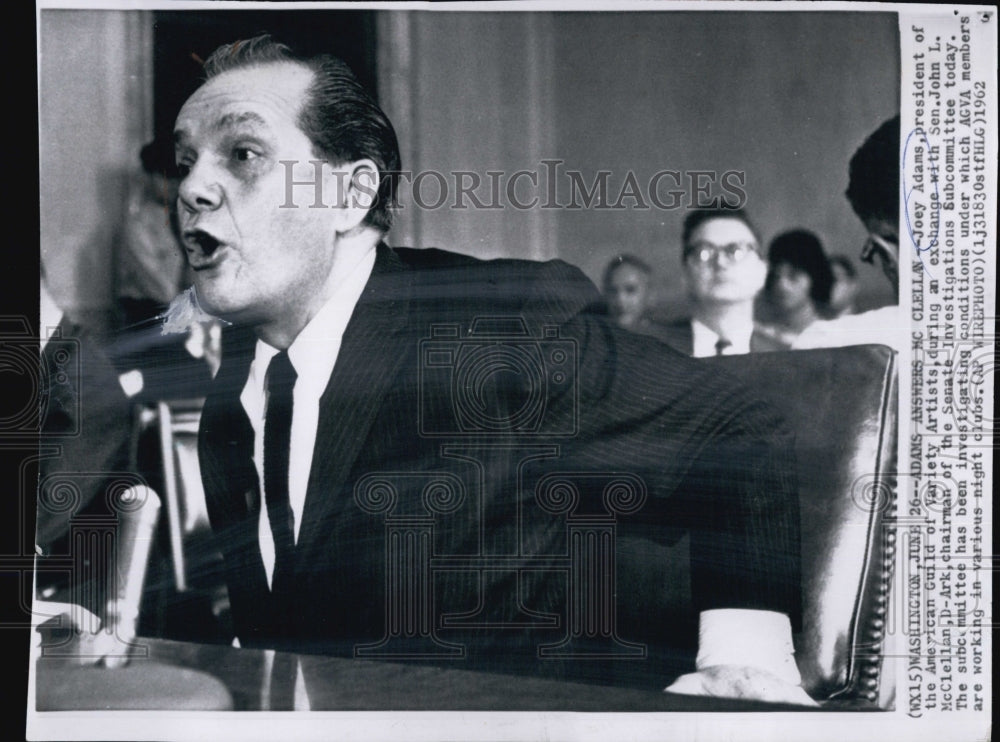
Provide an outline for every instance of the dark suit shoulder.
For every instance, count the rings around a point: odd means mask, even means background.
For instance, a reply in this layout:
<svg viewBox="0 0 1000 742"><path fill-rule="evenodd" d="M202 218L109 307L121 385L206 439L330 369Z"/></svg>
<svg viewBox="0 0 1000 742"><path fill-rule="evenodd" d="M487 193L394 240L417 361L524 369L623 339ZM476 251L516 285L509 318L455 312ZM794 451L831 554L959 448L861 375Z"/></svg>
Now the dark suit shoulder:
<svg viewBox="0 0 1000 742"><path fill-rule="evenodd" d="M536 277L558 276L566 280L583 282L593 286L580 269L560 259L551 259L542 261L516 258L502 258L484 259L469 255L436 248L419 248L397 247L391 249L406 268L421 270L445 270L462 269L479 272L485 276L500 274L511 274Z"/></svg>
<svg viewBox="0 0 1000 742"><path fill-rule="evenodd" d="M471 316L477 313L496 314L518 314L560 324L575 315L586 312L603 313L603 302L595 286L578 268L560 260L537 261L511 258L483 259L439 249L393 248L394 252L411 277L412 297L419 307L433 304L437 313L448 313L449 306L458 314Z"/></svg>
<svg viewBox="0 0 1000 742"><path fill-rule="evenodd" d="M487 262L479 258L438 248L393 247L392 250L405 267L424 270L429 269L474 265Z"/></svg>

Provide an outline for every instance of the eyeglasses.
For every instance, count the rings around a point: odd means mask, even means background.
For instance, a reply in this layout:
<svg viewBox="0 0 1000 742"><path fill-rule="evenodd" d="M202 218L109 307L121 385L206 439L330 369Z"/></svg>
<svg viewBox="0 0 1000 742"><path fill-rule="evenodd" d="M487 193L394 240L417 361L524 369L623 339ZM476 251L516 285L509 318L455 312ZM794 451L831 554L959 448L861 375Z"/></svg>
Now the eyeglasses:
<svg viewBox="0 0 1000 742"><path fill-rule="evenodd" d="M751 253L758 254L757 244L750 242L736 242L723 245L717 245L704 241L691 244L685 251L685 259L693 259L700 264L706 264L717 258L722 262L733 264L741 262Z"/></svg>
<svg viewBox="0 0 1000 742"><path fill-rule="evenodd" d="M873 233L869 233L868 239L865 243L860 256L860 260L870 264L874 263L875 254L881 251L885 257L891 258L898 253L898 244L885 238Z"/></svg>

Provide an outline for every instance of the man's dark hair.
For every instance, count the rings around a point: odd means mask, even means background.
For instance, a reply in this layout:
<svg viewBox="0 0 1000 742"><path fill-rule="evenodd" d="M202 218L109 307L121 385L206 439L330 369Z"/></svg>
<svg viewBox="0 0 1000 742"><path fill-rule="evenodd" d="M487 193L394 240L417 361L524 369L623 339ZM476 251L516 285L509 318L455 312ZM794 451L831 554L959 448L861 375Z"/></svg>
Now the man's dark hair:
<svg viewBox="0 0 1000 742"><path fill-rule="evenodd" d="M900 119L898 115L886 121L866 139L851 158L849 166L849 184L845 194L858 217L863 221L871 219L882 219L894 224L898 222L899 216L900 167L899 160L900 136Z"/></svg>
<svg viewBox="0 0 1000 742"><path fill-rule="evenodd" d="M746 225L753 235L758 245L760 244L759 232L744 209L718 208L692 210L685 218L683 225L682 235L683 257L686 259L690 251L690 238L694 231L703 224L714 219L735 219Z"/></svg>
<svg viewBox="0 0 1000 742"><path fill-rule="evenodd" d="M330 54L305 59L298 56L287 46L275 41L268 34L238 41L217 48L204 63L205 80L231 70L284 62L299 64L314 72L314 77L307 94L307 99L298 117L298 125L311 141L318 155L337 165L368 158L375 163L379 171L379 183L376 201L365 217L365 223L385 233L390 229L400 161L398 142L392 124L346 63Z"/></svg>
<svg viewBox="0 0 1000 742"><path fill-rule="evenodd" d="M767 282L767 290L771 289L776 267L781 264L786 264L810 276L810 297L814 304L821 307L829 302L830 295L834 280L833 272L820 239L813 232L803 229L797 229L781 233L771 242L768 253L769 270Z"/></svg>
<svg viewBox="0 0 1000 742"><path fill-rule="evenodd" d="M615 256L607 265L603 274L603 286L607 287L614 272L622 267L629 266L634 268L647 276L652 275L652 268L646 262L634 255L624 253Z"/></svg>

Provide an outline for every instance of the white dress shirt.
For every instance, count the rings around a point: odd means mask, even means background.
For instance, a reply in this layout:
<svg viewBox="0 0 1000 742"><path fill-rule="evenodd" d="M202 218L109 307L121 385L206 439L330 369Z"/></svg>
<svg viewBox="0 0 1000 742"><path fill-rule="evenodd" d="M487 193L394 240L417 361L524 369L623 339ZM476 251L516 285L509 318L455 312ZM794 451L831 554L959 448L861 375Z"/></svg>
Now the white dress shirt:
<svg viewBox="0 0 1000 742"><path fill-rule="evenodd" d="M786 614L758 609L712 609L701 612L699 619L699 638L696 668L700 670L721 665L746 666L768 671L789 684L800 685L801 678L794 656L794 649L790 620Z"/></svg>
<svg viewBox="0 0 1000 742"><path fill-rule="evenodd" d="M697 319L692 319L693 356L698 358L718 355L716 345L722 337ZM735 322L731 328L731 334L724 338L731 344L723 350L722 355L729 355L746 354L750 352L750 342L755 328L752 317L747 317L745 321Z"/></svg>
<svg viewBox="0 0 1000 742"><path fill-rule="evenodd" d="M302 330L286 351L297 376L293 394L293 413L291 429L288 490L289 502L293 515L293 531L296 542L299 534L316 438L319 414L319 401L328 384L339 353L344 332L373 269L376 253L374 248L367 252L336 289L335 293ZM266 413L266 374L270 361L280 351L258 339L248 378L240 398L254 431L253 457L261 491L261 503L259 523L259 541L269 587L273 576L275 557L273 537L267 513L264 485L264 424Z"/></svg>

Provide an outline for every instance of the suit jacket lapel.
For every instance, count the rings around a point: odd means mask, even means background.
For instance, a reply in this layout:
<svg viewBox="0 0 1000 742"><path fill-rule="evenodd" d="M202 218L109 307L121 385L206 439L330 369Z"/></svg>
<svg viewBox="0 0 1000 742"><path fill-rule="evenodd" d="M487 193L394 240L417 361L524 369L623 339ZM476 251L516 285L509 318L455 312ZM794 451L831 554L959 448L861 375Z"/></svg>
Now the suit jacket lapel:
<svg viewBox="0 0 1000 742"><path fill-rule="evenodd" d="M206 498L214 531L220 540L220 547L227 555L231 600L240 607L233 615L255 616L253 625L239 625L237 630L243 640L251 642L270 621L267 599L269 594L258 538L258 517L260 505L259 482L253 460L253 429L239 398L247 379L256 341L252 332L244 328L232 328L224 334L223 363L213 383L213 392L205 402L200 429L199 457Z"/></svg>
<svg viewBox="0 0 1000 742"><path fill-rule="evenodd" d="M256 339L250 330L243 328L232 328L224 334L223 361L203 409L200 430L199 456L207 495L219 514L228 522L244 518L259 505L258 481L252 459L253 443L253 429L240 401L240 397L248 376Z"/></svg>
<svg viewBox="0 0 1000 742"><path fill-rule="evenodd" d="M409 311L410 278L401 261L387 246L380 243L372 275L346 329L333 373L321 399L316 441L298 541L299 547L310 545L320 525L331 512L346 504L336 494L348 477L384 398L406 357L409 333L401 332L406 325ZM304 555L308 548L297 548L297 555Z"/></svg>

